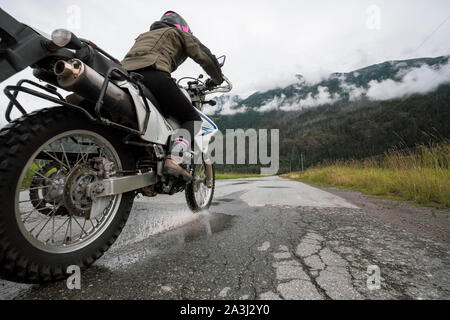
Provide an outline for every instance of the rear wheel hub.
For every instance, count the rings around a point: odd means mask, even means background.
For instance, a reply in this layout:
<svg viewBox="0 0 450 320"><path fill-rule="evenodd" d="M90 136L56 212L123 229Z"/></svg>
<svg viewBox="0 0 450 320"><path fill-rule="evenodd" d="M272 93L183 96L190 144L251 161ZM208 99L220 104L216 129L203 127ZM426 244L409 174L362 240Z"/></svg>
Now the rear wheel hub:
<svg viewBox="0 0 450 320"><path fill-rule="evenodd" d="M88 192L88 185L97 180L97 176L90 166L89 164L82 164L75 167L68 176L64 188L64 203L70 215L72 215L89 219L92 206L92 201Z"/></svg>

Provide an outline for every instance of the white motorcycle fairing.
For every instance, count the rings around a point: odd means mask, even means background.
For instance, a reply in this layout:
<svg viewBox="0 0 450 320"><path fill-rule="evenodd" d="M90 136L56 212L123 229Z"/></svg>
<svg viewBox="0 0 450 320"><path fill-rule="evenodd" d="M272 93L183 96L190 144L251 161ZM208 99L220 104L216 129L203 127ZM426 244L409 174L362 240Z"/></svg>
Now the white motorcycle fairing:
<svg viewBox="0 0 450 320"><path fill-rule="evenodd" d="M145 134L140 139L153 143L163 145L168 144L169 139L176 129L180 128L178 121L171 117L166 119L152 103L148 98L147 102L150 109L150 116ZM194 139L196 146L200 149L202 153L207 154L211 138L218 132L218 127L213 121L202 112L197 109L196 111L198 112L202 120L201 129ZM127 89L130 93L136 108L136 112L138 120L138 127L141 132L145 126L146 109L143 99L140 95L138 89L133 85L126 81L119 83L120 88ZM189 100L191 100L185 89L180 88Z"/></svg>

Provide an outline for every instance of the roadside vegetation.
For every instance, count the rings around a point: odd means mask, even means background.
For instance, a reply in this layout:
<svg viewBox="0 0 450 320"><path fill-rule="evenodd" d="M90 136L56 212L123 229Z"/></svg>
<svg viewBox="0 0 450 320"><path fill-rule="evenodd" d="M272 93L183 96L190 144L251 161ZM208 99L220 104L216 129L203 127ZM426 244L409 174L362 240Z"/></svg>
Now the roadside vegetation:
<svg viewBox="0 0 450 320"><path fill-rule="evenodd" d="M43 164L41 164L37 165L37 164L33 162L27 171L24 178L23 177L21 188L22 190L30 188L30 185L37 172L43 167ZM52 173L54 171L52 171L48 173Z"/></svg>
<svg viewBox="0 0 450 320"><path fill-rule="evenodd" d="M444 144L429 146L422 145L412 151L405 151L393 148L380 157L376 157L360 160L336 161L332 163L326 163L307 170L306 172L295 172L283 175L285 177L320 186L328 186L361 191L366 194L410 201L420 205L444 208L450 208L450 141L446 140Z"/></svg>
<svg viewBox="0 0 450 320"><path fill-rule="evenodd" d="M234 173L216 173L215 177L217 181L218 180L233 179L252 178L257 178L266 177L258 174L252 174Z"/></svg>

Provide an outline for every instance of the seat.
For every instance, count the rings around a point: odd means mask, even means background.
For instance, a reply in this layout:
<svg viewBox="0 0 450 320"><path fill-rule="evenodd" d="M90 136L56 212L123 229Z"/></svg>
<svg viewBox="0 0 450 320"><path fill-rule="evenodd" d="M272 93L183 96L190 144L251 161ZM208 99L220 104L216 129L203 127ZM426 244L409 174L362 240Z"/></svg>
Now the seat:
<svg viewBox="0 0 450 320"><path fill-rule="evenodd" d="M164 110L159 103L156 98L153 94L143 83L138 80L138 81L142 88L144 95L156 108L166 119L169 115L168 113L164 111ZM131 73L129 74L133 77L135 73ZM141 76L140 74L137 75Z"/></svg>

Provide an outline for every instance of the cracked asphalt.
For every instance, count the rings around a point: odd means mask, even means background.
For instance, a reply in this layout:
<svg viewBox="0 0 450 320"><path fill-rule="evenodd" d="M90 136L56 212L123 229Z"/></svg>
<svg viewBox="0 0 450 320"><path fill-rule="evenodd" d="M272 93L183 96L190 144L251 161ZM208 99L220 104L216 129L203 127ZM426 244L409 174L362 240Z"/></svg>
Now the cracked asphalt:
<svg viewBox="0 0 450 320"><path fill-rule="evenodd" d="M417 216L399 211L395 205L383 208L384 215L374 213L379 200L361 196L357 200L340 192L320 190L298 182L272 177L268 178L218 181L214 202L209 211L195 215L187 210L183 194L172 197L160 196L150 199L137 199L129 222L113 248L82 275L81 290L68 290L65 282L32 286L0 281L0 298L9 299L230 299L300 300L343 299L450 299L450 264L449 211L439 211L429 215L424 208L419 223L432 225L437 218L441 227L439 234L412 227ZM368 288L368 266L376 266L380 270L379 288ZM389 216L398 216L409 223L399 224Z"/></svg>

